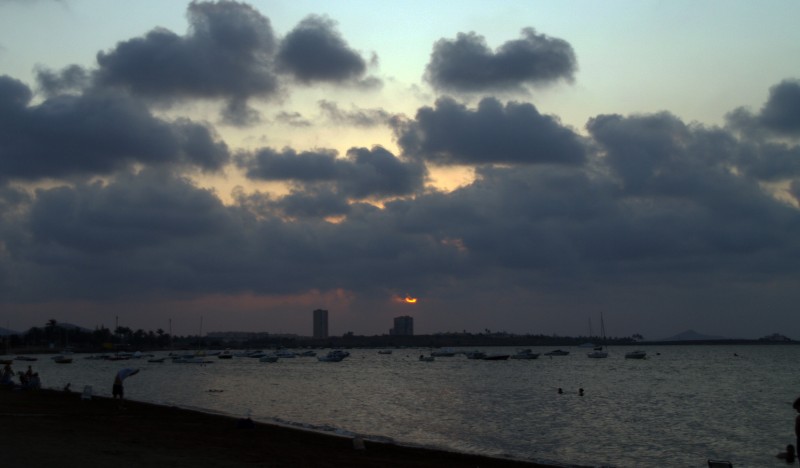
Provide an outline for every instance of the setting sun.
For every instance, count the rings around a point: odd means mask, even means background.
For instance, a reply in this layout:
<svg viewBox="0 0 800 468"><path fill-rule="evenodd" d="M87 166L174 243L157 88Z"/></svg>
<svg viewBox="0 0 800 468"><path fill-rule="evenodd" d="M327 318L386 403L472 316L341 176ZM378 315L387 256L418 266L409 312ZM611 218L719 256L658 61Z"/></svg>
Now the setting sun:
<svg viewBox="0 0 800 468"><path fill-rule="evenodd" d="M417 302L417 298L413 298L408 296L406 296L404 300L405 300L406 303L415 303Z"/></svg>

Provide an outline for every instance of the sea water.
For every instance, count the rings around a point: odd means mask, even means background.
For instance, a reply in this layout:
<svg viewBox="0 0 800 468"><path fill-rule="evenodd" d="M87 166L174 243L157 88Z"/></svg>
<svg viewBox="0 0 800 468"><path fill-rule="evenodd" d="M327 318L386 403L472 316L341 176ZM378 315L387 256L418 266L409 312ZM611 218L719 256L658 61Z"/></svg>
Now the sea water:
<svg viewBox="0 0 800 468"><path fill-rule="evenodd" d="M15 362L16 371L30 364L40 373L44 387L61 388L69 382L74 392L91 385L94 394L108 396L117 369L136 366L143 371L125 381L126 397L137 400L193 408L308 428L465 452L568 464L609 465L622 467L705 466L708 458L729 460L736 466L786 466L774 456L795 440L793 400L800 395L800 346L646 346L646 360L623 359L626 348L611 349L608 359L587 359L585 348L570 348L569 356L505 361L470 360L463 356L439 357L433 362L420 362L417 357L429 349L403 349L381 355L375 350L350 350L352 356L339 363L318 362L316 358L298 357L271 364L248 358L221 360L211 356L212 364L148 363L146 359L123 361L90 360L76 353L73 364L56 364L45 356L33 363ZM483 351L514 353L515 349L490 348Z"/></svg>

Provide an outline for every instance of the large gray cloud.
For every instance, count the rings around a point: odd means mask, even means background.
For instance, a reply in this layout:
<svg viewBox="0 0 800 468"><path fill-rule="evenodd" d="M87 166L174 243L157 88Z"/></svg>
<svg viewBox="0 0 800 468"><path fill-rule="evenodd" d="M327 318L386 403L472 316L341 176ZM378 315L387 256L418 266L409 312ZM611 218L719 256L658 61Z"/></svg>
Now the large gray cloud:
<svg viewBox="0 0 800 468"><path fill-rule="evenodd" d="M761 123L766 127L778 133L795 135L796 136L800 135L800 80L786 80L771 88L769 98L767 102L761 111L760 118Z"/></svg>
<svg viewBox="0 0 800 468"><path fill-rule="evenodd" d="M476 109L472 110L450 98L437 99L435 108L426 107L419 109L413 121L397 125L395 129L399 143L404 153L440 164L473 164L506 163L530 164L539 163L580 164L585 160L585 149L578 135L560 124L557 118L540 114L532 104L511 102L504 106L494 98L484 98Z"/></svg>
<svg viewBox="0 0 800 468"><path fill-rule="evenodd" d="M473 32L458 34L455 40L440 39L435 45L425 75L426 80L437 89L452 92L478 92L496 90L517 90L526 85L538 85L551 83L560 79L571 81L577 68L575 53L569 43L563 40L538 34L531 27L522 30L522 39L505 42L494 52L487 46L485 38Z"/></svg>
<svg viewBox="0 0 800 468"><path fill-rule="evenodd" d="M755 114L749 110L741 107L732 111L726 116L728 124L731 128L750 137L764 137L765 134L783 137L800 137L800 80L788 79L770 88L768 100L762 108L759 113Z"/></svg>
<svg viewBox="0 0 800 468"><path fill-rule="evenodd" d="M23 84L7 77L0 77L0 176L4 179L18 178L32 180L48 177L107 174L136 163L148 165L183 164L193 165L206 170L215 170L227 163L229 156L226 145L218 141L209 128L185 119L168 122L154 117L144 105L127 95L109 91L88 92L80 95L61 95L47 99L38 104L31 105L32 92Z"/></svg>
<svg viewBox="0 0 800 468"><path fill-rule="evenodd" d="M277 80L268 65L277 44L269 20L252 7L239 2L225 1L221 2L193 2L188 6L189 32L185 37L164 29L155 29L145 36L118 43L113 50L98 53L97 59L99 67L96 78L100 84L125 86L140 95L170 98L177 96L220 97L239 97L257 95L269 95L277 90Z"/></svg>
<svg viewBox="0 0 800 468"><path fill-rule="evenodd" d="M276 46L276 40L269 20L250 5L233 1L215 2L193 2L189 4L187 15L190 24L189 33L183 37L162 28L153 30L143 37L120 42L111 51L98 53L97 60L99 67L95 74L97 84L103 86L122 86L141 96L166 101L187 97L218 98L229 100L225 115L230 123L245 124L253 121L253 111L245 104L249 97L271 97L279 91L279 85L272 62Z"/></svg>
<svg viewBox="0 0 800 468"><path fill-rule="evenodd" d="M356 51L350 48L335 27L336 23L328 18L312 15L304 19L282 40L277 56L277 62L279 67L283 72L291 74L294 78L303 83L310 84L316 82L355 82L362 78L366 72L367 63Z"/></svg>

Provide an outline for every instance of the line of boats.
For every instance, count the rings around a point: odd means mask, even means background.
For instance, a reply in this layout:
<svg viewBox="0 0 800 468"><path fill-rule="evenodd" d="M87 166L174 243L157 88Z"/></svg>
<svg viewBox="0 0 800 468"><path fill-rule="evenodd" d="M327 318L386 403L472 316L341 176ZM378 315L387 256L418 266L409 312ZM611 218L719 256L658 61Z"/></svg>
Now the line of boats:
<svg viewBox="0 0 800 468"><path fill-rule="evenodd" d="M174 363L197 364L210 364L214 362L213 358L224 360L236 358L253 358L265 363L274 363L282 359L291 359L299 357L316 357L319 362L340 362L350 355L348 351L335 349L323 355L318 356L316 351L309 350L298 352L285 349L280 349L273 352L266 352L262 350L248 350L236 352L229 350L212 352L200 351L192 353L170 353L166 356L157 357L152 354L121 352L110 354L106 353L84 357L87 359L95 359L117 361L146 358L148 363L162 363L168 360ZM542 355L550 357L565 356L570 354L569 350L557 349L542 353L534 352L530 349L524 349L514 353L488 352L479 350L467 351L457 351L450 348L432 350L428 355L419 355L419 361L426 362L432 362L438 357L451 357L462 354L468 359L479 360L528 360L537 359ZM610 353L602 347L596 347L586 355L590 358L608 358ZM74 362L71 353L63 353L50 358L56 363L67 364ZM645 359L648 354L640 349L624 353L625 359ZM36 357L22 356L17 356L12 360L19 361L37 361ZM380 349L377 354L392 355L392 349ZM0 360L0 364L10 364L12 359Z"/></svg>
<svg viewBox="0 0 800 468"><path fill-rule="evenodd" d="M418 360L428 362L434 361L436 357L451 357L457 354L463 354L469 359L492 360L524 359L526 360L537 359L542 353L535 353L530 349L521 350L514 354L498 353L488 353L476 350L475 351L459 352L449 349L438 350L432 351L429 356L421 355ZM610 354L601 347L596 347L586 355L590 358L607 358ZM645 359L647 355L645 351L637 350L625 353L624 357L627 359ZM560 349L556 349L542 354L551 357L558 356L566 356L570 354L570 351Z"/></svg>

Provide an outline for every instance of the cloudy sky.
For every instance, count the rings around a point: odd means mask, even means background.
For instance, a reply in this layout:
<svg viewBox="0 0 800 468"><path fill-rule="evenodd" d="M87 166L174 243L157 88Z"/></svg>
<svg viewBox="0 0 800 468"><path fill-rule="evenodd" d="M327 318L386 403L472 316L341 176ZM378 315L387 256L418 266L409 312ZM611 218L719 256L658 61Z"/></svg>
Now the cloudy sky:
<svg viewBox="0 0 800 468"><path fill-rule="evenodd" d="M0 0L0 326L23 330L51 319L81 324L165 330L171 319L174 333L197 333L202 316L205 330L244 330L310 334L312 309L330 309L331 333L386 334L395 315L413 315L417 333L484 330L568 335L585 334L602 312L610 335L661 338L689 329L722 336L756 338L776 331L800 340L800 35L798 2L594 1L325 2L319 1L184 2L101 0Z"/></svg>

